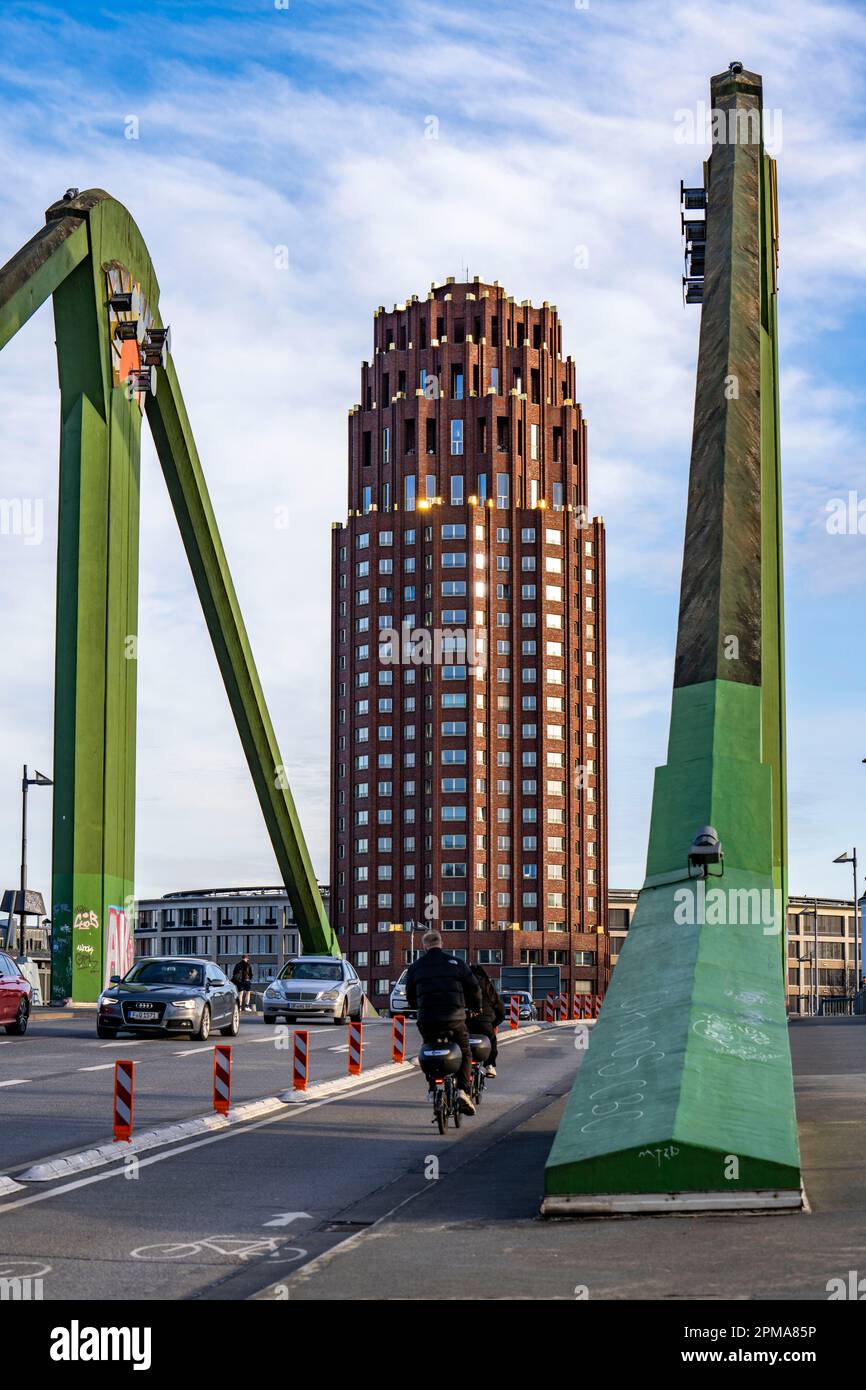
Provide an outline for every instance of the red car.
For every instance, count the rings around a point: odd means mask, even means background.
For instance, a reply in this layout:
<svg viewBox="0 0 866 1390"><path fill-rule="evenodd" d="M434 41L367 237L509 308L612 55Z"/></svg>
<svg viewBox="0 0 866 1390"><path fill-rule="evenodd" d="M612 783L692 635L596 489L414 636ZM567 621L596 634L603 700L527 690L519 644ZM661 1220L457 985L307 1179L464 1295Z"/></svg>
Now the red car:
<svg viewBox="0 0 866 1390"><path fill-rule="evenodd" d="M32 987L9 955L0 950L0 1026L5 1026L6 1032L10 1034L22 1035L26 1033L31 1007Z"/></svg>

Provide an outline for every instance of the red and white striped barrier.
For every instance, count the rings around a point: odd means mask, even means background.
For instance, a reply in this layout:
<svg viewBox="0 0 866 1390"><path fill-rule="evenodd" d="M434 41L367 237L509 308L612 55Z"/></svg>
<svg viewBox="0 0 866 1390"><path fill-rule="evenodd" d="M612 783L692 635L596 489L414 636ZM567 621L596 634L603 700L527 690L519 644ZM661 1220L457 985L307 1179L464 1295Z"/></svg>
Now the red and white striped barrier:
<svg viewBox="0 0 866 1390"><path fill-rule="evenodd" d="M574 1021L579 1020L581 1016L580 1011L580 996L575 990L572 1001L572 1017Z"/></svg>
<svg viewBox="0 0 866 1390"><path fill-rule="evenodd" d="M308 1075L308 1030L295 1030L293 1037L294 1041L293 1048L293 1086L295 1090L306 1090Z"/></svg>
<svg viewBox="0 0 866 1390"><path fill-rule="evenodd" d="M554 1020L554 997L552 993L548 993L545 999L544 1012L544 1019L545 1023L552 1023Z"/></svg>
<svg viewBox="0 0 866 1390"><path fill-rule="evenodd" d="M114 1082L114 1121L113 1128L115 1141L130 1141L133 1125L134 1065L133 1060L116 1060Z"/></svg>
<svg viewBox="0 0 866 1390"><path fill-rule="evenodd" d="M510 1002L510 1010L509 1025L511 1029L518 1029L520 1022L520 1003L517 995L512 995Z"/></svg>
<svg viewBox="0 0 866 1390"><path fill-rule="evenodd" d="M405 1059L405 1017L401 1015L396 1015L393 1020L392 1039L392 1059L394 1063L403 1063Z"/></svg>
<svg viewBox="0 0 866 1390"><path fill-rule="evenodd" d="M567 992L562 992L559 997L559 1021L567 1021L569 1017L569 1010L568 1006L569 1002Z"/></svg>
<svg viewBox="0 0 866 1390"><path fill-rule="evenodd" d="M362 1022L350 1022L349 1029L348 1071L350 1075L358 1075L362 1072L363 1027Z"/></svg>
<svg viewBox="0 0 866 1390"><path fill-rule="evenodd" d="M595 1013L595 1018L599 1015L602 1005L603 996L599 994L594 995Z"/></svg>
<svg viewBox="0 0 866 1390"><path fill-rule="evenodd" d="M213 1103L213 1108L218 1113L226 1114L230 1107L232 1046L220 1044L214 1046Z"/></svg>

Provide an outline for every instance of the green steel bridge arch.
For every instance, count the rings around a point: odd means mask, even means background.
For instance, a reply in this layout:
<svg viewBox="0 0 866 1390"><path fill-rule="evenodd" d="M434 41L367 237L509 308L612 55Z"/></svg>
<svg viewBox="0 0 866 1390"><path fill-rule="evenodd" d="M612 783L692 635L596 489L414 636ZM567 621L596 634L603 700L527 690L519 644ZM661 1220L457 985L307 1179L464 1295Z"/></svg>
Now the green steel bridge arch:
<svg viewBox="0 0 866 1390"><path fill-rule="evenodd" d="M49 297L53 297L61 402L55 674L52 912L53 994L83 1001L95 1000L112 970L124 968L131 956L134 878L140 451L142 413L146 414L252 779L306 951L341 954L323 905L254 662L159 310L159 284L145 243L128 210L102 190L72 191L46 211L46 224L0 271L0 349Z"/></svg>

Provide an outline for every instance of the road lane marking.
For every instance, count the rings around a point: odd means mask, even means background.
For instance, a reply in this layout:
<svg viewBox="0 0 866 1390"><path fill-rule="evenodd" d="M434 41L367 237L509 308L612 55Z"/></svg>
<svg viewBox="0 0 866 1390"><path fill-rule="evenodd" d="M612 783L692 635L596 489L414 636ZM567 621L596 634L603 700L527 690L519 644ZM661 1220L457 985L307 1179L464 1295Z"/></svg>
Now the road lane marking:
<svg viewBox="0 0 866 1390"><path fill-rule="evenodd" d="M109 1063L105 1064L101 1064L92 1066L83 1067L76 1069L80 1072L93 1072L113 1069L114 1065L113 1063Z"/></svg>
<svg viewBox="0 0 866 1390"><path fill-rule="evenodd" d="M21 1078L19 1079L11 1079L0 1081L0 1087L6 1087L15 1086L28 1083L31 1079L29 1078Z"/></svg>
<svg viewBox="0 0 866 1390"><path fill-rule="evenodd" d="M136 1157L139 1168L160 1162L236 1135L242 1135L281 1121L293 1114L302 1114L347 1098L354 1099L416 1074L415 1061L407 1059L406 1063L394 1067L394 1073L374 1082L362 1077L340 1079L341 1090L334 1093L293 1105L286 1103L279 1110L256 1121L241 1121L234 1125L228 1125L216 1132L183 1144L166 1139L166 1147L159 1152ZM0 1203L0 1214L37 1203L95 1183L126 1175L126 1166L121 1162L121 1166L89 1175L7 1203ZM502 1039L499 1047L515 1043L522 1038L545 1035L550 1030L540 1025L530 1026ZM298 1097L284 1092L297 1102ZM213 1123L214 1116L204 1117ZM323 1081L322 1086L335 1084ZM559 1025L553 1025L554 1030L559 1031Z"/></svg>

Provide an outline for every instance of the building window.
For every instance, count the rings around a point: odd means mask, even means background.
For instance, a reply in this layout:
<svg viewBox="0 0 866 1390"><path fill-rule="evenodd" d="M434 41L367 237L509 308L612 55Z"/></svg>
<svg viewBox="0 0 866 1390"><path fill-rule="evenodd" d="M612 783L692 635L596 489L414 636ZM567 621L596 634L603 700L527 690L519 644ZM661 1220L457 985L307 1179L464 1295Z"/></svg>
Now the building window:
<svg viewBox="0 0 866 1390"><path fill-rule="evenodd" d="M463 422L460 418L451 421L451 446L450 451L452 455L463 455Z"/></svg>

